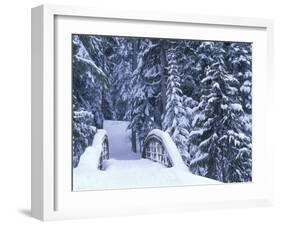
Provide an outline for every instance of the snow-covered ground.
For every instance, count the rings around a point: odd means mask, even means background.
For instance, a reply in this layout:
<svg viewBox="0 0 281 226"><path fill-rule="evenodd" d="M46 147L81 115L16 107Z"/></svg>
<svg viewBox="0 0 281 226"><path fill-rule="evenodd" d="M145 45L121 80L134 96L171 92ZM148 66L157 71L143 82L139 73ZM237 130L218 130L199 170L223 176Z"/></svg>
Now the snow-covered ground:
<svg viewBox="0 0 281 226"><path fill-rule="evenodd" d="M129 124L129 122L123 121L117 121L105 120L104 123L104 128L107 132L109 143L110 158L112 159L121 160L128 160L139 159L141 158L140 153L137 154L131 151L131 130L127 130L127 128Z"/></svg>
<svg viewBox="0 0 281 226"><path fill-rule="evenodd" d="M175 167L167 168L160 164L147 159L141 159L140 154L131 152L130 130L127 130L128 122L120 121L104 121L104 128L107 133L109 141L109 145L110 159L105 161L105 171L101 171L89 166L90 167L85 166L85 163L91 164L90 160L83 162L83 167L80 167L80 163L73 171L73 191L92 190L117 189L147 187L180 186L191 185L196 185L217 184L221 182L194 175L189 172L188 168L179 168ZM88 148L82 156L95 156L88 153L95 150L92 148Z"/></svg>

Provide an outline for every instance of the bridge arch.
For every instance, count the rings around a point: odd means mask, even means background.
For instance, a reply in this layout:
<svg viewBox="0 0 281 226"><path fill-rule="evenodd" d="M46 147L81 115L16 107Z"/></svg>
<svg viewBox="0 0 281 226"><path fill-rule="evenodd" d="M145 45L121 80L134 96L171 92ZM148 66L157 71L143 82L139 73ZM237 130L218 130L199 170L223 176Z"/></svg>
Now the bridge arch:
<svg viewBox="0 0 281 226"><path fill-rule="evenodd" d="M86 148L85 152L81 155L80 160L78 166L80 168L85 168L95 170L105 170L104 160L109 159L109 142L107 134L105 130L103 129L98 129L96 135L95 133L94 139L92 145Z"/></svg>
<svg viewBox="0 0 281 226"><path fill-rule="evenodd" d="M142 158L150 159L151 160L159 163L169 168L170 167L174 167L187 168L183 161L179 151L169 134L167 132L157 129L153 129L147 136L144 142L144 147L142 153Z"/></svg>

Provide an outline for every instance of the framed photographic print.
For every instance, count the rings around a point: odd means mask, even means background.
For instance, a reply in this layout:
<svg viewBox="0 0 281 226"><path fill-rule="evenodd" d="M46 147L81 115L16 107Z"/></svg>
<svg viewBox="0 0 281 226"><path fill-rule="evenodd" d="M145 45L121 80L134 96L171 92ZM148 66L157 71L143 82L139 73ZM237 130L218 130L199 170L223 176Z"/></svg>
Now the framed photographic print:
<svg viewBox="0 0 281 226"><path fill-rule="evenodd" d="M193 209L267 205L272 203L272 178L268 176L272 168L272 152L266 142L267 98L270 94L270 86L272 82L272 21L261 19L150 13L107 11L77 7L45 5L32 9L32 215L42 220L151 213Z"/></svg>

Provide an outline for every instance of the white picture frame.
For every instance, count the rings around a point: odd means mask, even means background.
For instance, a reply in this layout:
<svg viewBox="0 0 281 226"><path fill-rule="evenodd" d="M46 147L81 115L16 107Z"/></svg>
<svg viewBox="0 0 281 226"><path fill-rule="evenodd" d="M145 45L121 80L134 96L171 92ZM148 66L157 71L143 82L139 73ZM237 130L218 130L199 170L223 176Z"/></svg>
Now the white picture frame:
<svg viewBox="0 0 281 226"><path fill-rule="evenodd" d="M273 166L272 152L265 138L267 133L266 126L268 104L265 98L271 95L270 88L273 82L273 24L272 20L248 18L173 14L167 13L139 12L95 9L80 7L49 5L44 5L32 9L32 161L31 212L33 217L43 220L49 220L137 214L179 211L212 208L243 207L271 205L273 201L273 178L269 176ZM66 35L77 32L86 33L90 23L95 23L99 34L115 35L117 31L121 34L141 36L176 37L211 39L217 40L250 41L256 43L256 53L253 57L254 64L253 69L253 150L253 170L254 178L252 183L185 187L139 189L81 192L72 192L69 179L72 174L68 164L61 163L64 156L67 160L71 151L63 147L68 141L64 134L68 134L67 128L57 133L58 127L62 127L59 115L63 113L70 116L71 112L58 107L58 103L69 103L68 96L60 93L63 82L66 90L70 90L68 76L57 76L69 73L70 58L64 55L65 63L63 67L58 68L57 62L61 62L59 52L66 48L60 46L60 37L56 40L58 34ZM177 32L177 26L183 28L188 27L194 29L189 34ZM57 135L62 134L58 140Z"/></svg>

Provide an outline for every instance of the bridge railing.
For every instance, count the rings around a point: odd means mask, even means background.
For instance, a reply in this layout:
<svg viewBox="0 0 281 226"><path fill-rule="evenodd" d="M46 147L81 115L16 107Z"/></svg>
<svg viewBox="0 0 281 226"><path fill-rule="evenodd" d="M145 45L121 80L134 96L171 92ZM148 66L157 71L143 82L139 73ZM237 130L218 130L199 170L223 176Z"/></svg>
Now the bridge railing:
<svg viewBox="0 0 281 226"><path fill-rule="evenodd" d="M144 147L142 153L142 158L150 159L151 160L155 162L157 162L169 168L170 167L179 167L186 168L179 151L175 144L168 133L158 129L153 129L147 136L144 142Z"/></svg>
<svg viewBox="0 0 281 226"><path fill-rule="evenodd" d="M144 145L144 149L142 153L142 158L150 159L150 160L161 163L162 164L167 167L172 167L173 165L171 158L168 153L164 146L161 138L153 134L150 134L145 140Z"/></svg>
<svg viewBox="0 0 281 226"><path fill-rule="evenodd" d="M79 163L77 167L78 169L81 168L85 168L88 170L105 170L105 167L104 160L109 159L109 144L108 137L105 130L103 129L98 129L97 132L94 137L92 145L86 148L85 152L81 155Z"/></svg>

